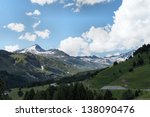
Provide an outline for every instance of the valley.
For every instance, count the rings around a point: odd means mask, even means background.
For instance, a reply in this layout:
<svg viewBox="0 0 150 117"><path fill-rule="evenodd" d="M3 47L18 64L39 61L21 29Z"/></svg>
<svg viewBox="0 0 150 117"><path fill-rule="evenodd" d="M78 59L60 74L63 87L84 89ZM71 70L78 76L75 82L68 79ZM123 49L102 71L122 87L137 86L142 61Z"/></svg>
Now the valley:
<svg viewBox="0 0 150 117"><path fill-rule="evenodd" d="M113 56L113 60L110 58L100 58L96 56L74 57L67 54L57 49L43 50L38 44L31 46L31 47L16 51L17 52L10 53L6 51L2 50L0 50L0 63L1 61L0 70L2 75L4 71L5 77L10 77L11 76L16 78L11 83L9 79L10 78L7 78L7 83L8 88L22 86L24 86L30 83L34 82L51 80L54 81L62 78L68 76L73 75L79 72L87 71L92 70L105 68L113 64L114 61L119 58L120 59L125 59L129 57L129 55L117 57L116 58L115 60ZM5 80L6 80L6 78L1 78ZM16 81L20 83L15 83ZM13 84L12 86L10 85Z"/></svg>
<svg viewBox="0 0 150 117"><path fill-rule="evenodd" d="M57 99L57 98L52 95L59 96L58 90L59 91L66 93L71 91L66 89L70 88L78 94L78 88L83 88L83 92L87 93L93 97L88 97L91 99L105 99L105 93L107 93L113 97L109 99L123 99L122 95L130 94L130 97L124 99L149 99L150 79L150 45L144 45L135 51L133 51L115 56L101 58L96 56L74 57L70 56L63 52L59 50L53 49L47 51L43 49L38 45L35 45L27 49L25 49L12 53L1 50L0 53L1 66L0 69L1 75L0 73L1 80L6 82L5 89L12 89L4 92L7 92L11 99L28 99L29 97L25 98L23 97L29 93L34 92L34 95L38 95L44 91L46 92L54 88L54 91L50 98L47 97L46 99ZM20 89L23 94L21 97L17 96ZM61 98L61 95L58 99L71 99L66 97ZM44 99L40 97L36 99ZM52 85L56 83L58 85ZM87 100L88 98L82 98Z"/></svg>

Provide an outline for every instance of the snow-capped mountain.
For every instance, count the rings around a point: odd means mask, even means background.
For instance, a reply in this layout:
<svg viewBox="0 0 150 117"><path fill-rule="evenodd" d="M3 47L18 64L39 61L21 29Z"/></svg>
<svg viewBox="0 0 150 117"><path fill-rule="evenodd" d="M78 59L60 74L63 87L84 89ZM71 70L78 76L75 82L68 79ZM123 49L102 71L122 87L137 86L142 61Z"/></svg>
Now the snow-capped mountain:
<svg viewBox="0 0 150 117"><path fill-rule="evenodd" d="M95 56L80 56L76 57L70 56L64 52L57 49L53 49L47 50L42 49L39 45L35 44L37 45L34 45L28 48L26 48L22 50L17 51L17 53L30 53L36 55L40 55L40 56L56 58L60 60L61 61L65 62L65 63L73 65L79 68L97 69L107 67L113 64L115 61L120 62L124 61L130 57L131 56L132 56L134 51L132 51L125 53L121 54L108 57L103 57L103 58Z"/></svg>
<svg viewBox="0 0 150 117"><path fill-rule="evenodd" d="M28 48L27 48L17 51L17 53L24 53L22 54L28 53L32 53L30 54L41 56L53 58L63 62L63 63L72 65L80 69L85 69L89 70L98 69L104 68L110 65L110 62L109 62L103 58L101 58L96 56L92 56L76 57L70 56L64 52L57 49L55 49L45 50L43 49L38 45L37 44L32 46Z"/></svg>
<svg viewBox="0 0 150 117"><path fill-rule="evenodd" d="M90 62L94 63L107 65L111 65L115 62L117 61L118 62L122 62L129 58L131 56L133 56L134 50L130 51L126 53L123 53L118 55L114 55L109 57L103 57L103 58L95 56L91 56L77 57L80 59L86 62Z"/></svg>
<svg viewBox="0 0 150 117"><path fill-rule="evenodd" d="M94 55L93 56L89 56L77 57L78 58L83 61L93 63L99 64L110 65L110 63L107 59L98 57Z"/></svg>
<svg viewBox="0 0 150 117"><path fill-rule="evenodd" d="M114 61L121 62L122 62L129 58L131 55L132 57L135 50L133 50L131 51L117 55L114 55L109 57L105 57L103 58L111 62L112 63L116 62Z"/></svg>
<svg viewBox="0 0 150 117"><path fill-rule="evenodd" d="M36 44L32 46L28 48L27 48L17 51L17 53L29 53L37 55L46 56L51 56L55 57L62 58L66 56L70 56L68 55L62 51L61 51L57 49L44 50L44 49L39 46L39 45Z"/></svg>
<svg viewBox="0 0 150 117"><path fill-rule="evenodd" d="M39 45L36 44L28 48L23 49L18 51L18 53L27 53L38 54L46 52L46 51L39 46Z"/></svg>

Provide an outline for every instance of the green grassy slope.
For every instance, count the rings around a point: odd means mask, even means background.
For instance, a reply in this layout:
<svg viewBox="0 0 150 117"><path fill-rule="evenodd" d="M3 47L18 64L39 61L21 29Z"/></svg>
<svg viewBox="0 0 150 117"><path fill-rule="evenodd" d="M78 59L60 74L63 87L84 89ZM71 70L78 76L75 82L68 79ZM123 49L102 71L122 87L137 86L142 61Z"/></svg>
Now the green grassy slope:
<svg viewBox="0 0 150 117"><path fill-rule="evenodd" d="M137 100L150 100L150 92L143 92L144 93L135 99Z"/></svg>
<svg viewBox="0 0 150 117"><path fill-rule="evenodd" d="M21 83L24 80L29 83L32 82L39 81L43 81L52 79L61 78L65 76L68 76L79 72L79 69L71 64L69 64L64 61L63 60L51 57L47 57L39 56L27 53L28 54L10 53L6 51L0 50L0 71L4 71L8 73L9 75L6 74L6 76L0 77L1 79L5 81L8 86L12 86L11 85L9 81L13 79L12 78L8 76L16 76L18 82ZM18 85L18 83L13 83L13 87L17 87ZM7 76L7 81L5 80L6 78ZM43 70L42 68L43 65ZM20 82L19 81L20 79Z"/></svg>
<svg viewBox="0 0 150 117"><path fill-rule="evenodd" d="M133 72L128 72L123 75L118 79L111 83L111 85L121 85L126 86L130 88L136 88L134 89L145 88L143 89L148 88L150 88L150 65L144 65L144 66L136 68L135 68Z"/></svg>
<svg viewBox="0 0 150 117"><path fill-rule="evenodd" d="M123 86L128 88L141 89L150 88L150 50L143 51L144 52L136 52L136 55L132 58L131 58L126 61L113 66L104 70L105 71L101 71L96 75L91 78L91 79L84 81L84 84L88 86L89 87L97 89L103 88L101 87L106 86ZM140 61L141 57L144 62L145 63L139 64L141 65L137 64L139 60ZM135 61L137 65L135 67L133 64ZM150 49L150 47L148 48L149 49Z"/></svg>
<svg viewBox="0 0 150 117"><path fill-rule="evenodd" d="M113 82L123 75L124 73L128 72L128 70L132 65L130 61L129 61L125 63L120 63L119 65L108 68L105 70L101 72L100 72L95 76L89 80L85 81L85 83L89 86L93 88L100 88Z"/></svg>

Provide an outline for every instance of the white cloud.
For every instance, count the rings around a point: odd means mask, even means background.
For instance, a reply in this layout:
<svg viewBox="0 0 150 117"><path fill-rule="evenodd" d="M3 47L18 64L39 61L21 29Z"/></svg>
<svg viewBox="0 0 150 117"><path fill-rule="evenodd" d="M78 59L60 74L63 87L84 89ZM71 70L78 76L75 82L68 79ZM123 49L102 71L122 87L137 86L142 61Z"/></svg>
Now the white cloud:
<svg viewBox="0 0 150 117"><path fill-rule="evenodd" d="M41 21L37 21L39 22L34 23L32 27L35 28L40 25Z"/></svg>
<svg viewBox="0 0 150 117"><path fill-rule="evenodd" d="M5 50L9 52L13 52L17 50L19 50L19 45L7 45L9 46L5 46Z"/></svg>
<svg viewBox="0 0 150 117"><path fill-rule="evenodd" d="M65 1L67 0L59 0L60 5L61 4L65 4Z"/></svg>
<svg viewBox="0 0 150 117"><path fill-rule="evenodd" d="M91 27L90 30L84 33L79 37L69 37L66 39L62 40L60 44L59 49L62 50L70 55L74 56L78 56L91 55L93 53L99 53L111 51L113 46L112 43L110 43L109 33L103 28L99 28Z"/></svg>
<svg viewBox="0 0 150 117"><path fill-rule="evenodd" d="M114 23L111 30L112 30L110 33L111 40L117 44L116 47L116 48L120 49L120 48L124 49L128 49L138 47L143 44L146 43L150 43L150 38L149 40L150 34L150 11L148 10L150 7L150 0L123 0L123 2L120 8L115 12Z"/></svg>
<svg viewBox="0 0 150 117"><path fill-rule="evenodd" d="M3 28L7 28L13 31L19 32L23 32L25 29L25 28L24 24L18 23L12 23L8 24L8 25L3 27Z"/></svg>
<svg viewBox="0 0 150 117"><path fill-rule="evenodd" d="M76 2L77 6L88 5L92 5L101 3L105 2L109 2L113 0L73 0Z"/></svg>
<svg viewBox="0 0 150 117"><path fill-rule="evenodd" d="M37 10L35 10L32 12L27 12L26 15L29 16L37 16L41 15L41 12L40 11L36 9Z"/></svg>
<svg viewBox="0 0 150 117"><path fill-rule="evenodd" d="M49 37L51 33L48 29L43 30L45 31L35 31L35 34L37 34L37 36L43 38L41 39L45 39L49 38Z"/></svg>
<svg viewBox="0 0 150 117"><path fill-rule="evenodd" d="M68 3L64 5L64 8L70 7L74 5L74 3Z"/></svg>
<svg viewBox="0 0 150 117"><path fill-rule="evenodd" d="M82 34L82 36L84 39L85 40L89 43L89 46L91 53L94 52L99 53L111 51L113 47L112 43L109 36L109 32L108 32L103 28L99 28L91 27L90 30Z"/></svg>
<svg viewBox="0 0 150 117"><path fill-rule="evenodd" d="M29 32L25 33L25 34L20 36L19 39L23 40L34 41L36 40L37 36L36 34L28 33Z"/></svg>
<svg viewBox="0 0 150 117"><path fill-rule="evenodd" d="M51 32L47 29L46 29L42 31L36 31L33 33L28 32L24 34L19 37L20 40L35 41L36 41L36 40L39 36L40 38L45 39L49 38L49 36Z"/></svg>
<svg viewBox="0 0 150 117"><path fill-rule="evenodd" d="M61 41L60 45L60 49L63 50L69 54L76 53L72 55L79 55L82 53L86 53L88 49L88 54L94 53L98 53L111 52L119 50L120 51L125 50L134 49L144 44L145 43L146 44L150 43L150 11L148 10L150 7L150 0L123 0L122 4L119 9L115 12L114 20L114 24L111 26L107 26L103 28L101 27L98 28L92 27L88 31L84 33L79 37L70 37ZM88 45L86 46L87 50L86 49L81 49L81 48L82 43L83 44L83 45ZM79 41L75 38L80 38L80 43L76 43ZM80 49L73 49L77 47L77 48L80 48Z"/></svg>
<svg viewBox="0 0 150 117"><path fill-rule="evenodd" d="M74 56L83 55L90 55L88 48L88 44L80 37L76 37L72 38L74 37L70 37L66 39L62 41L61 41L59 49L65 51L63 52L70 53L68 54Z"/></svg>
<svg viewBox="0 0 150 117"><path fill-rule="evenodd" d="M63 7L63 8L72 7L71 9L75 12L80 12L81 7L84 5L91 5L100 4L106 2L115 1L113 0L73 0L70 2L67 0L31 0L31 3L38 4L42 6L46 5L46 4L50 5L48 4L54 4L52 3L58 2L60 4L64 4ZM27 13L27 15L32 16L32 14L34 13L31 12Z"/></svg>
<svg viewBox="0 0 150 117"><path fill-rule="evenodd" d="M31 0L32 3L35 3L43 6L43 5L47 4L51 4L57 1L58 0Z"/></svg>
<svg viewBox="0 0 150 117"><path fill-rule="evenodd" d="M74 0L75 4L74 2L75 6L76 7L71 9L75 12L80 12L81 7L85 5L91 5L100 4L106 2L115 1L113 0Z"/></svg>
<svg viewBox="0 0 150 117"><path fill-rule="evenodd" d="M77 13L80 12L80 7L76 7L78 8L72 8L73 12Z"/></svg>

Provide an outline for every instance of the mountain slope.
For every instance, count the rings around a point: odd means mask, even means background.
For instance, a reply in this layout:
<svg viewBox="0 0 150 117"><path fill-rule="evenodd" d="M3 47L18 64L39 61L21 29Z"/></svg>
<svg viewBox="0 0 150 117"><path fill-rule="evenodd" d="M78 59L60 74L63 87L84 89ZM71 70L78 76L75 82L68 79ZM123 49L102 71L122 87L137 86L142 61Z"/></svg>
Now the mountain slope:
<svg viewBox="0 0 150 117"><path fill-rule="evenodd" d="M34 45L28 48L21 50L17 51L17 53L22 53L26 54L29 53L35 55L37 55L49 58L57 59L62 62L66 62L64 63L72 65L75 67L76 67L82 71L89 70L99 69L104 68L110 65L111 64L113 64L109 62L111 61L109 61L95 56L77 57L70 56L62 51L58 50L59 49L54 49L46 50L42 49L39 45L35 44L37 45Z"/></svg>
<svg viewBox="0 0 150 117"><path fill-rule="evenodd" d="M135 68L133 72L130 72L126 73L123 75L118 79L111 83L113 85L120 85L129 86L131 88L141 88L145 89L150 88L150 74L149 69L150 71L150 66L148 63L147 65L143 65L143 66L136 68Z"/></svg>
<svg viewBox="0 0 150 117"><path fill-rule="evenodd" d="M113 63L117 61L118 63L121 62L125 61L126 59L130 59L128 58L134 55L132 54L136 51L135 50L131 50L131 51L124 53L118 54L120 55L114 55L109 57L105 57L103 58L110 61L110 63Z"/></svg>
<svg viewBox="0 0 150 117"><path fill-rule="evenodd" d="M69 76L75 74L79 72L91 70L100 69L105 68L113 64L113 61L110 60L105 58L101 58L96 56L92 56L76 57L70 56L62 51L55 49L46 50L42 49L38 44L31 46L31 47L20 50L13 53L5 52L7 51L0 50L0 71L5 71L7 72L6 76L9 81L9 76L13 76L18 78L17 80L18 82L20 77L20 84L24 79L24 82L28 82L28 83L32 82L52 80L57 80L63 77ZM16 86L18 86L17 83Z"/></svg>
<svg viewBox="0 0 150 117"><path fill-rule="evenodd" d="M149 74L150 66L150 46L148 45L145 47L145 44L144 46L140 48L136 51L134 53L134 57L127 60L127 61L119 63L118 65L113 65L113 66L108 68L103 71L99 72L98 74L94 76L90 79L84 82L87 85L92 88L97 88L99 89L103 87L104 86L121 86L129 88L141 89L150 88L150 72ZM139 50L143 50L141 51L139 53ZM148 48L146 49L142 49L144 48Z"/></svg>
<svg viewBox="0 0 150 117"><path fill-rule="evenodd" d="M130 57L133 53L133 51L129 52L114 56L101 58L96 56L80 56L76 57L70 56L62 51L58 50L59 49L54 49L46 50L42 49L39 45L35 44L37 45L34 45L28 48L18 51L16 52L19 53L30 53L34 55L45 56L43 57L58 59L61 61L66 62L68 64L74 65L76 67L82 71L89 70L99 69L107 67L111 65L116 61L120 62L123 61L124 61Z"/></svg>
<svg viewBox="0 0 150 117"><path fill-rule="evenodd" d="M61 51L57 49L44 50L44 49L39 46L39 45L36 44L32 46L31 47L16 51L18 53L32 53L30 54L45 56L45 57L47 56L51 57L49 56L54 57L61 58L70 56L68 55L62 51Z"/></svg>
<svg viewBox="0 0 150 117"><path fill-rule="evenodd" d="M46 51L40 47L40 46L36 44L28 48L17 51L19 53L32 53L37 54L44 53Z"/></svg>
<svg viewBox="0 0 150 117"><path fill-rule="evenodd" d="M72 65L64 62L57 59L44 57L42 56L35 55L28 53L23 54L19 53L11 53L4 51L0 51L0 71L5 71L10 75L6 75L8 76L15 75L20 77L20 82L22 82L22 78L23 79L28 82L42 81L54 79L58 79L62 77L74 74L80 71L79 70L79 69ZM10 77L9 77L10 79L12 78ZM18 86L17 83L16 86Z"/></svg>

